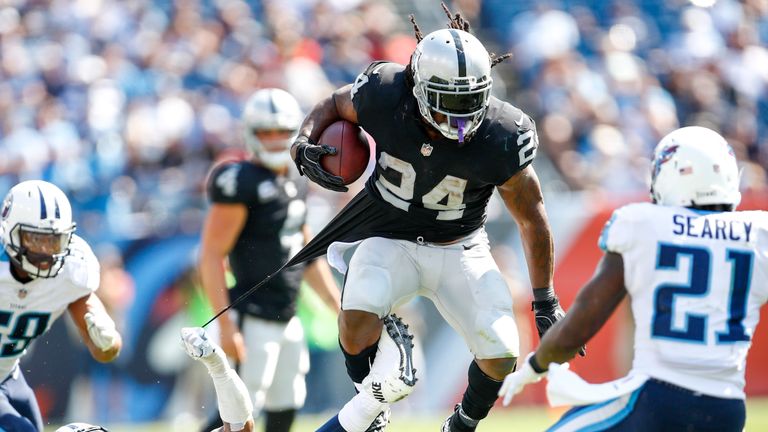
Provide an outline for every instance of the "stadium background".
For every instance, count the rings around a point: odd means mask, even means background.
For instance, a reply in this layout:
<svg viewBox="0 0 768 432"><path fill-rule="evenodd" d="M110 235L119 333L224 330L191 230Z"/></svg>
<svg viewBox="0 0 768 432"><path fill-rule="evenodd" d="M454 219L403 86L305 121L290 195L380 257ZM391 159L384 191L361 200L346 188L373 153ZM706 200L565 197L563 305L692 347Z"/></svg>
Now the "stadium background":
<svg viewBox="0 0 768 432"><path fill-rule="evenodd" d="M61 320L44 339L38 341L23 362L48 422L87 421L110 424L162 423L166 429L185 430L212 411L212 392L203 368L188 362L176 341L178 327L205 322L211 313L202 299L193 268L200 226L205 212L204 182L212 161L225 157L242 157L238 119L241 103L256 88L275 86L291 91L306 110L336 87L349 82L374 58L406 62L416 42L406 16L413 12L425 33L445 26L438 0L122 0L2 0L0 12L0 193L21 180L40 178L56 183L70 195L80 234L93 245L103 264L101 295L124 334L125 348L116 364L105 366L91 361L66 320ZM531 113L537 121L541 147L535 165L542 181L557 248L556 286L566 305L589 275L598 256L597 235L612 207L646 197L650 151L661 136L677 126L698 124L718 129L732 144L742 163L746 207L768 208L768 97L768 0L572 0L532 2L519 0L462 0L447 3L471 21L475 32L494 53L513 52L514 58L494 69L494 93ZM403 312L417 330L426 373L414 395L397 407L396 416L445 416L461 395L470 353L427 302L415 302ZM336 411L351 394L336 343L334 318L311 296L303 297L302 315L311 337L312 359L306 414ZM527 276L515 227L497 199L489 209L488 228L499 264L505 269L516 297L524 353L533 345ZM630 366L631 326L626 311L621 311L588 347L588 357L573 366L591 380L604 381L622 375ZM747 389L751 397L768 394L768 338L758 329L749 361ZM351 195L315 190L310 201L311 224L317 232ZM529 389L515 403L519 405L542 403L541 385Z"/></svg>

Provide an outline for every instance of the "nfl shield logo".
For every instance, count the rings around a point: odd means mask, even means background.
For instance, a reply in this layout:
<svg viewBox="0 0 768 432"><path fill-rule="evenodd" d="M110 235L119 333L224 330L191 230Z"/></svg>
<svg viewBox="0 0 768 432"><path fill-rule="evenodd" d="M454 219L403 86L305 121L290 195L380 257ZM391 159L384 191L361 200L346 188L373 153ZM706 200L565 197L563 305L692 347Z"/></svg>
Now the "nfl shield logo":
<svg viewBox="0 0 768 432"><path fill-rule="evenodd" d="M421 149L421 154L426 157L430 156L433 150L433 147L428 143L423 143Z"/></svg>
<svg viewBox="0 0 768 432"><path fill-rule="evenodd" d="M27 295L28 293L27 289L23 288L22 288L20 289L19 289L17 294L20 299L24 299Z"/></svg>

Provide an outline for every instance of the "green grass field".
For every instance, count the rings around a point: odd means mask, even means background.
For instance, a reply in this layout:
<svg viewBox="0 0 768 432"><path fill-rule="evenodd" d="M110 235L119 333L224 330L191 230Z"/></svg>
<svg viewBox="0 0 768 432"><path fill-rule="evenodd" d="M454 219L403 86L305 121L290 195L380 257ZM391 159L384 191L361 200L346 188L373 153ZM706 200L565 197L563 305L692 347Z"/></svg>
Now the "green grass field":
<svg viewBox="0 0 768 432"><path fill-rule="evenodd" d="M492 413L490 417L481 423L477 431L488 432L542 432L559 417L560 412L543 408L515 408L508 410L498 410ZM438 432L445 416L428 417L401 416L392 418L392 422L387 429L388 432ZM747 420L746 431L768 431L768 398L750 399L747 405ZM197 432L196 425L180 424L174 425L166 423L162 424L114 426L109 428L110 432ZM313 431L326 420L327 416L305 416L300 418L293 432L308 432ZM52 432L56 428L46 428L46 432ZM446 410L445 417L449 414Z"/></svg>

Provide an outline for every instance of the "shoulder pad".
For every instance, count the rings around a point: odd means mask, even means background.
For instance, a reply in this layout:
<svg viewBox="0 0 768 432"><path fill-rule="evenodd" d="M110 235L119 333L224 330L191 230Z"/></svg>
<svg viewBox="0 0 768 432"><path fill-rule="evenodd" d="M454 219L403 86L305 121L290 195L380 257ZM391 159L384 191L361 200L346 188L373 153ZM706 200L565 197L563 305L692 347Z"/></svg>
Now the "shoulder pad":
<svg viewBox="0 0 768 432"><path fill-rule="evenodd" d="M62 269L65 277L77 288L84 288L89 292L96 291L100 283L100 266L98 260L87 242L73 233L70 245L70 252L65 260L65 264Z"/></svg>

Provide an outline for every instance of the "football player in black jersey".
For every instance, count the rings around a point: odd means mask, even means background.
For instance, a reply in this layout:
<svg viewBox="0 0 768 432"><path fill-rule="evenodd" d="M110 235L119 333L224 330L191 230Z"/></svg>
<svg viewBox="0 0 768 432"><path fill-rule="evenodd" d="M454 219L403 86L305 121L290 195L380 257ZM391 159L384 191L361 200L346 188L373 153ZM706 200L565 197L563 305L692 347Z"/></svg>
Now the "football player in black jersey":
<svg viewBox="0 0 768 432"><path fill-rule="evenodd" d="M279 89L263 89L254 93L247 102L243 114L245 141L253 156L251 160L224 163L214 168L208 184L208 194L212 203L203 228L199 270L205 291L214 309L221 310L301 249L309 237L306 223L306 196L308 183L293 169L288 151L303 117L297 102L289 93ZM222 315L219 320L221 335L220 343L225 353L242 366L239 372L252 394L256 412L266 410L266 431L289 431L297 409L303 406L306 393L304 378L309 366L308 353L301 324L295 315L297 298L303 277L332 309L339 310L339 292L329 268L324 260L315 260L309 264L293 266L277 275L244 302L236 305L234 316ZM226 258L236 281L231 291L226 288L224 263Z"/></svg>
<svg viewBox="0 0 768 432"><path fill-rule="evenodd" d="M553 289L553 241L537 176L531 164L539 146L534 121L518 108L491 96L491 68L506 57L490 56L480 41L468 32L470 26L458 13L454 16L444 7L450 19L449 27L423 36L412 17L418 43L408 66L387 62L373 62L353 83L339 89L315 106L305 119L290 152L302 173L327 189L346 191L340 179L322 170L318 162L321 156L335 152L333 148L315 143L324 129L339 118L361 125L376 140L376 167L365 188L336 218L338 227L325 228L319 237L337 230L336 240L360 240L346 270L339 321L340 342L351 379L361 384L375 355L383 319L394 308L418 294L430 298L446 320L464 338L475 358L468 370L469 385L460 404L442 426L444 431L473 431L494 404L504 376L515 368L519 341L513 313L511 294L491 255L484 227L487 205L493 191L497 190L520 229L534 295L533 307L540 336L564 314ZM389 401L376 391L370 396L361 391L359 404L351 402L319 430L324 431L365 430L360 425L387 412ZM334 242L328 251L330 259L346 246ZM380 382L374 389L397 384Z"/></svg>

